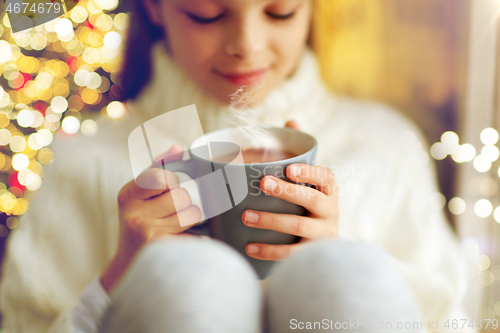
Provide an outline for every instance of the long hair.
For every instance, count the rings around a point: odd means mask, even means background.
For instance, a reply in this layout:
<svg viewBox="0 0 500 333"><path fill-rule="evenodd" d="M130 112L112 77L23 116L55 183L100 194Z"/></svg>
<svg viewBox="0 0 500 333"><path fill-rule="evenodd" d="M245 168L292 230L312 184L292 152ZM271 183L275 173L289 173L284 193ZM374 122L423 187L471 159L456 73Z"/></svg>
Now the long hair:
<svg viewBox="0 0 500 333"><path fill-rule="evenodd" d="M122 91L119 98L122 101L133 99L140 93L142 89L148 82L151 76L151 50L154 43L159 40L165 37L162 29L152 24L149 19L141 0L132 0L133 4L124 56L124 60L120 76L120 87ZM312 46L311 28L307 43Z"/></svg>
<svg viewBox="0 0 500 333"><path fill-rule="evenodd" d="M123 92L120 97L120 100L124 101L135 98L149 81L151 74L151 50L154 43L165 36L162 29L152 24L149 19L141 0L133 0L133 4L124 56L124 60L120 77L120 87Z"/></svg>

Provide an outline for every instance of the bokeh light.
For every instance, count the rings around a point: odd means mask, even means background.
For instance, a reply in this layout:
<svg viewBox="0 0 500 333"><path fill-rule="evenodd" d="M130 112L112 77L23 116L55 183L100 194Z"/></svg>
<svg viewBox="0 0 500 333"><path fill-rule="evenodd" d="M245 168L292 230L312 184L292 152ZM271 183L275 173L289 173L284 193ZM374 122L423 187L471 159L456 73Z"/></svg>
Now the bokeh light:
<svg viewBox="0 0 500 333"><path fill-rule="evenodd" d="M17 228L18 224L18 219L16 217L12 216L11 216L6 219L6 224L9 229L13 229Z"/></svg>
<svg viewBox="0 0 500 333"><path fill-rule="evenodd" d="M492 204L489 200L485 199L481 199L476 202L474 206L474 210L477 216L484 218L490 216L493 210L493 208Z"/></svg>
<svg viewBox="0 0 500 333"><path fill-rule="evenodd" d="M53 151L49 148L44 148L40 150L38 154L38 159L41 164L45 165L49 164L52 160L54 156Z"/></svg>
<svg viewBox="0 0 500 333"><path fill-rule="evenodd" d="M123 13L119 13L115 16L114 20L114 24L115 26L118 30L126 30L128 26L129 18L129 17L127 14Z"/></svg>
<svg viewBox="0 0 500 333"><path fill-rule="evenodd" d="M457 197L455 197L451 199L448 204L448 207L451 213L455 215L460 215L464 213L466 209L466 205L465 201L461 198Z"/></svg>
<svg viewBox="0 0 500 333"><path fill-rule="evenodd" d="M15 154L12 158L12 165L13 169L18 171L26 169L29 165L29 159L25 154L19 153L20 154Z"/></svg>
<svg viewBox="0 0 500 333"><path fill-rule="evenodd" d="M486 128L481 132L480 136L481 142L485 145L494 145L498 142L499 138L499 134L496 129L492 128Z"/></svg>
<svg viewBox="0 0 500 333"><path fill-rule="evenodd" d="M500 151L499 150L496 146L492 145L487 145L483 147L481 151L481 156L483 156L485 160L486 160L490 162L494 162L498 159L500 155Z"/></svg>
<svg viewBox="0 0 500 333"><path fill-rule="evenodd" d="M23 127L27 127L31 126L34 123L35 119L35 113L27 109L24 110L20 111L17 116L17 119L19 126Z"/></svg>
<svg viewBox="0 0 500 333"><path fill-rule="evenodd" d="M446 131L448 132L443 133L441 137L441 142L446 153L447 154L451 155L452 154L458 149L459 145L459 139L458 135L454 132L450 131Z"/></svg>
<svg viewBox="0 0 500 333"><path fill-rule="evenodd" d="M10 141L10 148L12 152L22 152L26 147L27 143L23 136L19 135L16 135L15 137L14 135Z"/></svg>
<svg viewBox="0 0 500 333"><path fill-rule="evenodd" d="M469 162L473 160L475 158L476 154L476 149L470 144L464 144L459 146L457 150L452 154L452 158L455 162L460 163Z"/></svg>
<svg viewBox="0 0 500 333"><path fill-rule="evenodd" d="M446 203L446 199L442 193L436 192L432 194L431 194L429 198L429 202L431 209L435 210L439 210L443 209Z"/></svg>
<svg viewBox="0 0 500 333"><path fill-rule="evenodd" d="M430 153L433 158L437 160L443 160L447 155L447 148L443 143L439 142L437 142L432 145L430 149Z"/></svg>
<svg viewBox="0 0 500 333"><path fill-rule="evenodd" d="M10 61L12 57L13 54L12 53L11 47L9 43L3 40L0 40L0 63L4 63Z"/></svg>
<svg viewBox="0 0 500 333"><path fill-rule="evenodd" d="M41 187L42 181L40 176L35 174L33 176L33 180L27 185L27 189L31 191L35 191L39 189Z"/></svg>
<svg viewBox="0 0 500 333"><path fill-rule="evenodd" d="M51 108L54 112L59 113L63 113L68 108L68 104L67 100L63 97L61 96L57 96L53 98L51 104Z"/></svg>
<svg viewBox="0 0 500 333"><path fill-rule="evenodd" d="M122 42L122 38L120 34L116 32L112 31L106 34L104 38L104 44L107 48L112 49L117 49L121 46Z"/></svg>
<svg viewBox="0 0 500 333"><path fill-rule="evenodd" d="M73 31L73 26L70 20L66 19L67 18L58 19L55 25L55 30L59 36L66 36L72 33Z"/></svg>
<svg viewBox="0 0 500 333"><path fill-rule="evenodd" d="M90 136L94 135L97 131L97 124L94 120L90 119L88 119L81 123L81 130L82 134L86 136Z"/></svg>
<svg viewBox="0 0 500 333"><path fill-rule="evenodd" d="M54 158L54 153L50 147L57 132L67 135L81 134L85 136L94 136L98 129L96 116L106 117L107 121L120 118L125 115L125 106L117 101L107 108L117 95L119 71L122 58L123 40L129 25L129 13L111 13L118 6L119 0L80 0L72 10L61 17L37 27L13 34L7 16L3 12L0 16L0 202L0 212L4 218L0 224L0 237L4 237L9 230L17 228L18 222L16 216L24 214L30 208L24 194L37 190L42 186L43 170Z"/></svg>
<svg viewBox="0 0 500 333"><path fill-rule="evenodd" d="M69 117L65 117L62 123L62 128L65 133L70 134L74 134L78 132L80 128L80 123L78 119L76 117L72 116L67 116Z"/></svg>
<svg viewBox="0 0 500 333"><path fill-rule="evenodd" d="M102 9L107 10L111 10L115 9L118 5L118 0L94 0L97 5Z"/></svg>
<svg viewBox="0 0 500 333"><path fill-rule="evenodd" d="M477 155L473 162L474 167L476 170L477 171L481 173L484 173L490 170L492 165L492 163L486 159L483 155Z"/></svg>
<svg viewBox="0 0 500 333"><path fill-rule="evenodd" d="M107 107L107 113L111 118L116 119L117 119L123 116L125 112L125 109L123 104L119 102L115 101L113 102L111 102Z"/></svg>
<svg viewBox="0 0 500 333"><path fill-rule="evenodd" d="M494 218L495 221L499 223L500 223L500 206L496 207L493 214Z"/></svg>
<svg viewBox="0 0 500 333"><path fill-rule="evenodd" d="M491 264L491 259L486 255L482 254L478 256L478 262L476 263L476 267L480 270L487 270L489 269Z"/></svg>
<svg viewBox="0 0 500 333"><path fill-rule="evenodd" d="M82 23L87 19L88 15L88 14L85 8L82 6L77 5L71 10L70 15L72 20L76 23Z"/></svg>
<svg viewBox="0 0 500 333"><path fill-rule="evenodd" d="M494 306L494 311L498 317L499 315L500 317L500 301L497 301ZM500 279L497 279L495 275L495 280L500 280Z"/></svg>
<svg viewBox="0 0 500 333"><path fill-rule="evenodd" d="M488 176L476 180L479 191L479 193L483 196L487 197L491 197L495 195L498 191L498 184L495 180Z"/></svg>
<svg viewBox="0 0 500 333"><path fill-rule="evenodd" d="M9 144L12 138L12 132L4 128L0 129L0 145L5 145Z"/></svg>

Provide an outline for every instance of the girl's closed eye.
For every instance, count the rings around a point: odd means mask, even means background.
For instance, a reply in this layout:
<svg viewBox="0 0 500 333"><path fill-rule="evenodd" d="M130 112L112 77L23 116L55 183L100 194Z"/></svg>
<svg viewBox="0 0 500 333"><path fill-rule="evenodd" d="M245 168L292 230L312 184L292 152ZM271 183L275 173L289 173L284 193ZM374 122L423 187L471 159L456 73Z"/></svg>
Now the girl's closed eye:
<svg viewBox="0 0 500 333"><path fill-rule="evenodd" d="M302 8L305 8L306 2L301 0L295 1L289 1L282 2L284 1L279 1L274 4L267 6L265 10L265 14L272 19L277 20L288 20L293 18L299 15L295 15L300 12Z"/></svg>
<svg viewBox="0 0 500 333"><path fill-rule="evenodd" d="M194 22L200 24L207 24L214 23L220 20L224 15L222 13L218 15L214 16L207 17L196 15L192 13L186 12L186 15ZM293 18L296 12L297 11L292 11L292 12L284 14L280 14L271 12L266 12L267 15L273 19L278 20L287 20Z"/></svg>
<svg viewBox="0 0 500 333"><path fill-rule="evenodd" d="M214 16L207 17L199 16L189 12L185 12L188 17L195 23L202 24L208 24L217 22L220 19L225 15L222 13L218 15Z"/></svg>
<svg viewBox="0 0 500 333"><path fill-rule="evenodd" d="M295 15L296 11L292 11L291 13L285 14L279 14L270 12L266 12L267 15L272 18L278 20L285 20L290 19Z"/></svg>

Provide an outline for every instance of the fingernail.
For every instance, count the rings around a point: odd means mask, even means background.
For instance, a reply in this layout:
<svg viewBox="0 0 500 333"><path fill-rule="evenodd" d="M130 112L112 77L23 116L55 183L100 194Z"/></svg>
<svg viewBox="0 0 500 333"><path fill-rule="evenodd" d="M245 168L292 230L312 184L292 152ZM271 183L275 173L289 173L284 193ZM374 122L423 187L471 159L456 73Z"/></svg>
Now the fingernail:
<svg viewBox="0 0 500 333"><path fill-rule="evenodd" d="M300 169L299 167L295 165L291 165L289 168L290 175L293 177L296 177L300 175Z"/></svg>
<svg viewBox="0 0 500 333"><path fill-rule="evenodd" d="M278 185L276 181L271 178L267 178L264 183L264 188L265 190L271 192L275 190L277 186Z"/></svg>
<svg viewBox="0 0 500 333"><path fill-rule="evenodd" d="M259 251L259 247L256 245L249 245L247 248L247 253L252 254L257 254Z"/></svg>
<svg viewBox="0 0 500 333"><path fill-rule="evenodd" d="M256 213L251 211L247 211L245 215L245 221L250 224L257 223L259 219L259 215Z"/></svg>

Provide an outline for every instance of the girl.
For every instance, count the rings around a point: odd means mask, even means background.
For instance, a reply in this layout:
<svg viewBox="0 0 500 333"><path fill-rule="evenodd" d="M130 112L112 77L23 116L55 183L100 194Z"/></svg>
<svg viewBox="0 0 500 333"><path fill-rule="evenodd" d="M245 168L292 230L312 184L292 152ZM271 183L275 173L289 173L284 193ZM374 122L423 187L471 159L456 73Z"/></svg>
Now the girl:
<svg viewBox="0 0 500 333"><path fill-rule="evenodd" d="M314 0L135 0L121 84L131 113L121 122L100 125L98 134L90 139L77 136L55 145L56 159L46 170L45 184L10 239L1 287L1 307L7 332L257 332L261 330L284 333L294 329L357 329L371 333L375 328L411 331L429 331L428 321L467 318L462 310L462 298L465 288L465 271L459 256L457 240L441 211L434 210L428 201L437 190L434 171L423 148L420 132L408 121L386 106L331 96L319 77L316 59L307 45L314 5ZM132 179L126 139L134 128L157 115L195 103L205 133L232 125L235 91L248 104L248 117L263 125L293 127L314 135L319 143L318 166L294 165L287 167L287 176L293 181L315 185L309 192L296 191L298 186L265 176L259 185L265 193L305 207L309 213L303 217L255 211L244 212L241 222L250 227L273 230L303 237L297 245L247 244L246 255L257 259L280 261L262 287L245 259L223 243L185 235L187 227L179 227L179 217L196 222L200 217L200 209L189 199L173 174L154 168L144 174L145 181L153 182L170 177L166 191L140 189ZM173 133L167 159L174 160L188 143L183 133ZM182 210L176 211L171 200L174 192L183 197ZM441 325L435 331L449 331Z"/></svg>

